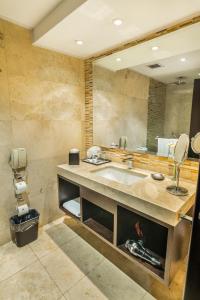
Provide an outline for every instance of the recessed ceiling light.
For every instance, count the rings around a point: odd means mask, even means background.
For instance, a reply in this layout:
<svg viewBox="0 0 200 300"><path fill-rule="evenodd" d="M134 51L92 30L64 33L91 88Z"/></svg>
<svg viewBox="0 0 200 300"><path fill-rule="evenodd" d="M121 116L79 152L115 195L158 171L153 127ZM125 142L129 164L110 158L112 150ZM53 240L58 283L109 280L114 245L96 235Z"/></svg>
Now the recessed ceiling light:
<svg viewBox="0 0 200 300"><path fill-rule="evenodd" d="M185 62L187 60L185 59L187 58L184 57L180 58L181 63L182 62Z"/></svg>
<svg viewBox="0 0 200 300"><path fill-rule="evenodd" d="M121 23L123 23L121 19L115 19L114 18L113 23L115 26L119 26L123 24Z"/></svg>
<svg viewBox="0 0 200 300"><path fill-rule="evenodd" d="M83 41L81 40L75 40L76 44L78 45L82 45L83 43Z"/></svg>
<svg viewBox="0 0 200 300"><path fill-rule="evenodd" d="M198 73L198 76L200 76L200 73Z"/></svg>
<svg viewBox="0 0 200 300"><path fill-rule="evenodd" d="M121 62L121 58L119 57L117 58L116 59L117 62Z"/></svg>
<svg viewBox="0 0 200 300"><path fill-rule="evenodd" d="M158 46L153 46L152 49L152 51L156 51L160 49L159 48Z"/></svg>

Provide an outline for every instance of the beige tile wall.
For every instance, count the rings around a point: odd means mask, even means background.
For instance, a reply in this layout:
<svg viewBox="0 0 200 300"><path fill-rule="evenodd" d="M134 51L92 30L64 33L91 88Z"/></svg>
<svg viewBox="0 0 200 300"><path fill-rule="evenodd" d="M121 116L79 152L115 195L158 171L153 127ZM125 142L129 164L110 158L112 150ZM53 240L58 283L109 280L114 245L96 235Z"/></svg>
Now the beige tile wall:
<svg viewBox="0 0 200 300"><path fill-rule="evenodd" d="M68 150L72 147L77 147L83 151L84 135L83 136L84 117L84 66L83 61L50 51L31 46L31 32L23 28L0 19L0 31L5 35L4 48L0 47L0 89L0 203L0 244L4 243L10 239L8 218L15 212L15 202L12 184L12 174L8 162L10 151L13 147L25 147L28 152L28 180L30 191L30 200L31 206L39 210L41 217L41 224L45 224L56 218L62 213L58 210L57 197L56 172L56 165L66 162Z"/></svg>
<svg viewBox="0 0 200 300"><path fill-rule="evenodd" d="M166 91L165 117L164 130L164 134L169 137L174 136L178 136L182 133L186 133L189 134L190 130L191 112L192 108L193 88L193 84L188 84L186 85L168 85Z"/></svg>
<svg viewBox="0 0 200 300"><path fill-rule="evenodd" d="M126 69L114 72L96 65L94 65L93 70L93 126L94 136L93 134L94 144L110 146L112 142L118 144L120 136L127 136L128 140L127 147L130 149L135 149L139 146L146 146L147 130L148 101L149 91L149 78L131 70Z"/></svg>

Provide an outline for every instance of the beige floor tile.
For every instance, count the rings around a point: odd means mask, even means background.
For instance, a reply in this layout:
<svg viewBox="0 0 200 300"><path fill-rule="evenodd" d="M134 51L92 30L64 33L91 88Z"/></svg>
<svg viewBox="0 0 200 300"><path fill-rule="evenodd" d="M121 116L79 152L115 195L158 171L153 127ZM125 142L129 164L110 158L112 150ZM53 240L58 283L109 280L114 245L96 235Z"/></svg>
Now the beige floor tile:
<svg viewBox="0 0 200 300"><path fill-rule="evenodd" d="M46 230L46 232L51 238L58 246L62 245L70 241L76 237L77 237L77 234L66 225L62 223L61 224L55 225L52 227Z"/></svg>
<svg viewBox="0 0 200 300"><path fill-rule="evenodd" d="M144 300L156 300L156 298L155 298L151 295L148 293L144 296L145 297L141 299Z"/></svg>
<svg viewBox="0 0 200 300"><path fill-rule="evenodd" d="M65 292L73 286L81 279L85 276L84 275L78 267L59 249L57 249L57 250L48 255L41 258L40 260L41 262L57 285L63 293Z"/></svg>
<svg viewBox="0 0 200 300"><path fill-rule="evenodd" d="M99 290L110 300L128 300L132 299L137 300L142 300L145 294L145 290L138 285L125 274L117 268L117 267L107 260L105 260L94 270L88 274L88 277Z"/></svg>
<svg viewBox="0 0 200 300"><path fill-rule="evenodd" d="M106 300L108 299L98 287L91 281L86 277L80 281L71 289L70 289L66 295L67 296L69 300Z"/></svg>
<svg viewBox="0 0 200 300"><path fill-rule="evenodd" d="M58 225L63 223L65 218L66 218L65 215L55 220L50 223L51 224L54 226L54 225Z"/></svg>
<svg viewBox="0 0 200 300"><path fill-rule="evenodd" d="M10 278L0 283L0 299L3 300L47 300L45 299L51 300L55 300L60 299L61 295L60 291L39 262L36 262L31 265L27 267Z"/></svg>
<svg viewBox="0 0 200 300"><path fill-rule="evenodd" d="M30 246L35 254L39 258L49 254L53 251L57 249L57 247L56 245L51 239L45 232L42 232L39 236L37 240L31 243Z"/></svg>
<svg viewBox="0 0 200 300"><path fill-rule="evenodd" d="M22 269L32 263L37 259L31 249L27 246L20 248L19 248L14 244L11 242L8 243L0 247L0 281L8 278L9 277Z"/></svg>
<svg viewBox="0 0 200 300"><path fill-rule="evenodd" d="M87 274L93 269L100 263L104 260L104 256L102 255L85 241L82 238L78 237L69 242L69 243L62 245L61 248L64 252L78 267L84 274Z"/></svg>

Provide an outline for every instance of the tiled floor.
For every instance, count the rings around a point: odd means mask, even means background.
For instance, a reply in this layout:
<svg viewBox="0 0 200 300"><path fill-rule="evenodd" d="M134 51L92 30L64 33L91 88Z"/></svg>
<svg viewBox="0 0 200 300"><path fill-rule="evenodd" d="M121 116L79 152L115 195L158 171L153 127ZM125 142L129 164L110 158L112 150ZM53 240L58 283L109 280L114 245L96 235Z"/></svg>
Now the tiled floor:
<svg viewBox="0 0 200 300"><path fill-rule="evenodd" d="M0 300L84 300L104 300L108 299L115 300L151 300L155 299L136 283L132 280L67 226L62 223L61 219L42 228L40 232L38 240L22 248L18 248L11 242L0 247Z"/></svg>

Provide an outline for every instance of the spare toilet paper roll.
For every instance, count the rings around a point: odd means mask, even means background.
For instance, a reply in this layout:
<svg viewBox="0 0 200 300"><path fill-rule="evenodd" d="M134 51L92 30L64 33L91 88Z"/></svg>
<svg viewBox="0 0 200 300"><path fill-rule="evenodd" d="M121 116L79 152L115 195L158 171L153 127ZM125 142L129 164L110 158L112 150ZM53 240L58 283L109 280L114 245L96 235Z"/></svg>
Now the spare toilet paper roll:
<svg viewBox="0 0 200 300"><path fill-rule="evenodd" d="M19 182L15 182L15 192L17 195L20 194L24 193L27 189L27 185L25 181L21 181Z"/></svg>
<svg viewBox="0 0 200 300"><path fill-rule="evenodd" d="M29 212L29 208L27 204L23 204L25 205L21 205L16 207L18 216L21 216L28 213Z"/></svg>

